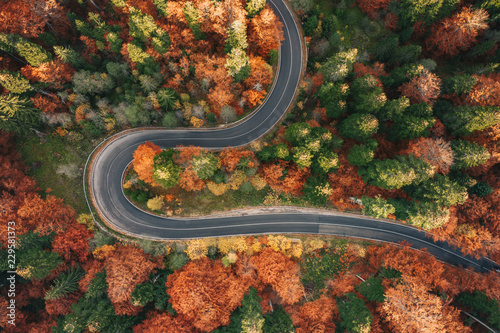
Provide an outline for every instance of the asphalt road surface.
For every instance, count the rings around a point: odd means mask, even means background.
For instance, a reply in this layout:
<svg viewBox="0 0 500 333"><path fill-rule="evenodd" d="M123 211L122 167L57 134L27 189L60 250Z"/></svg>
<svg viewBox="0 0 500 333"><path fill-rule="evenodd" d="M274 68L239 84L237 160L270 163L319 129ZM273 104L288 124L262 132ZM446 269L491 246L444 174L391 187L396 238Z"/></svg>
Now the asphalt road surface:
<svg viewBox="0 0 500 333"><path fill-rule="evenodd" d="M484 261L465 257L445 243L434 242L422 232L409 226L381 221L359 216L290 213L253 215L236 217L208 217L197 219L177 219L160 217L141 211L129 202L123 193L121 185L124 171L133 159L132 154L138 146L146 141L150 141L162 148L173 147L180 145L192 145L210 148L234 147L248 144L267 133L281 118L291 103L299 82L304 61L302 51L302 39L290 10L281 0L268 1L284 25L284 38L280 52L280 65L274 86L267 99L260 109L238 125L226 128L205 130L183 130L149 129L125 132L108 140L107 144L93 158L89 175L89 186L93 196L95 206L106 223L114 229L133 236L157 239L179 239L236 235L279 233L323 234L361 238L394 243L405 240L418 249L426 248L440 260L456 265L468 266L478 270L488 270L483 266Z"/></svg>

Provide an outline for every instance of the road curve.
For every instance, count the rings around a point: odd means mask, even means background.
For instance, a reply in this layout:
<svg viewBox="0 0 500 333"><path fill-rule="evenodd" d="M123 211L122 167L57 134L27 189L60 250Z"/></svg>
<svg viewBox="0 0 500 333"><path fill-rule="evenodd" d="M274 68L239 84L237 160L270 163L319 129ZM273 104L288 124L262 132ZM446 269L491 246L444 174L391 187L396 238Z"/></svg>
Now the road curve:
<svg viewBox="0 0 500 333"><path fill-rule="evenodd" d="M243 122L231 127L215 130L186 130L148 129L125 132L110 139L93 156L89 171L88 182L94 205L102 219L113 229L128 235L154 239L179 239L236 235L280 233L325 234L370 239L378 241L391 242L408 241L416 249L426 248L439 259L454 265L468 266L481 271L483 261L463 256L445 243L431 241L423 232L409 226L381 221L360 216L315 214L307 213L268 214L234 217L207 217L200 219L177 219L155 216L138 209L127 200L123 193L121 185L124 171L132 160L132 154L138 146L146 141L150 141L162 148L173 147L180 145L193 145L209 148L220 148L245 145L265 134L279 121L290 105L298 85L303 67L302 38L293 16L285 3L281 0L269 0L270 4L284 25L284 39L280 52L280 65L274 87L262 107Z"/></svg>

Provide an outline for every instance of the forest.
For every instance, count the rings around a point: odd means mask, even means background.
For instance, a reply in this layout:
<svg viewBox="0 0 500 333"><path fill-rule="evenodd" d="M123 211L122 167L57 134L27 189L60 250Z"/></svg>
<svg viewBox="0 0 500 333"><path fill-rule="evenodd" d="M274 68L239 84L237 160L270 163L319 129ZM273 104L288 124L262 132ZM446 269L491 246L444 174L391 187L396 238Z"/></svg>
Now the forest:
<svg viewBox="0 0 500 333"><path fill-rule="evenodd" d="M443 264L427 252L412 250L409 243L393 245L323 236L297 235L262 235L161 242L126 237L98 227L83 202L81 176L86 157L101 140L125 129L141 127L213 127L234 122L252 113L264 99L276 74L283 28L269 4L262 0L0 0L0 276L1 329L6 332L367 332L487 332L478 320L500 331L500 273L487 274ZM500 261L500 2L493 0L289 0L301 25L307 46L308 62L295 102L281 123L269 134L245 147L229 147L217 152L191 146L163 150L149 141L139 146L123 182L124 193L140 208L164 216L198 216L240 207L299 206L349 212L409 224L427 231L430 238L452 244L466 254ZM8 256L15 253L15 327L9 320ZM10 236L11 221L15 224L15 243Z"/></svg>

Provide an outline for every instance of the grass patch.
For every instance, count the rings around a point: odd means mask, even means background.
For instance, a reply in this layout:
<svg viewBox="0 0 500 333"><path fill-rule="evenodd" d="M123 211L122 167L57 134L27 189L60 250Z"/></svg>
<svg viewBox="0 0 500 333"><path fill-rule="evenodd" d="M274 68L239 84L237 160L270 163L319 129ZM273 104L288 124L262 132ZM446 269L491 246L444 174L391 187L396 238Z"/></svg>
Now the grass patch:
<svg viewBox="0 0 500 333"><path fill-rule="evenodd" d="M27 174L35 178L39 187L46 193L47 189L51 189L50 194L63 199L65 203L73 207L77 213L88 213L88 208L85 199L82 181L83 171L85 164L87 158L94 146L91 140L85 138L75 142L68 142L68 140L56 134L52 135L48 134L42 139L35 135L21 137L16 140L18 150L21 154L27 168Z"/></svg>

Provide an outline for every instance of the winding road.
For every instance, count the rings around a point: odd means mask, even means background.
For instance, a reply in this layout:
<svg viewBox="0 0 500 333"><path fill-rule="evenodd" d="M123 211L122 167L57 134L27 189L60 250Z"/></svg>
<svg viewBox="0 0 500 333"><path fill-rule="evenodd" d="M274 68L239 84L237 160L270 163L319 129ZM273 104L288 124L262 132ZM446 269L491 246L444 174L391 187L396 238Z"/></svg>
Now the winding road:
<svg viewBox="0 0 500 333"><path fill-rule="evenodd" d="M292 102L301 76L304 60L302 38L291 11L282 0L268 0L284 26L284 39L280 52L280 64L273 88L260 109L236 125L220 129L190 130L145 129L123 132L110 138L89 158L90 164L87 181L94 206L102 220L113 229L127 235L152 239L180 239L237 235L280 233L321 234L360 238L393 243L405 240L418 249L426 248L439 259L451 264L471 267L479 271L488 270L492 265L485 259L478 260L462 255L445 243L434 242L421 231L409 226L377 220L361 216L331 213L326 215L320 211L303 213L297 211L284 213L245 215L234 217L207 217L195 219L179 219L156 216L140 210L130 203L123 193L121 184L124 171L131 162L133 153L138 146L146 141L150 141L162 148L173 147L180 145L194 145L213 149L246 145L264 135L278 123Z"/></svg>

